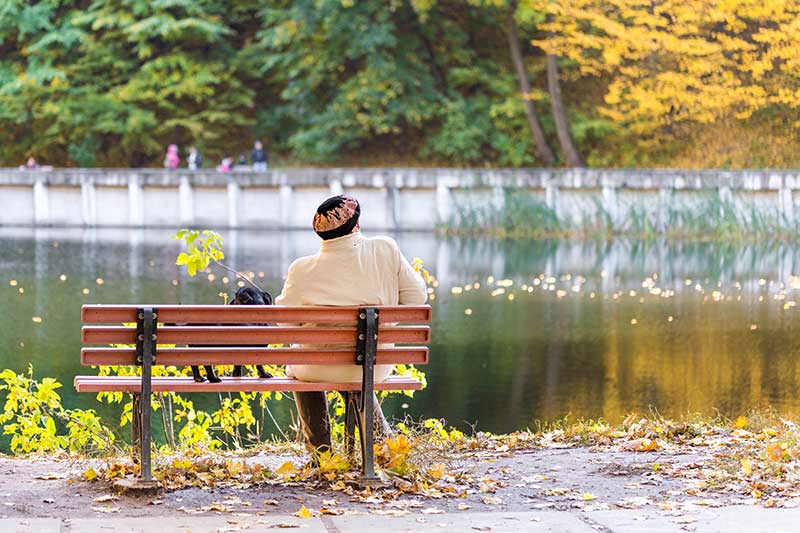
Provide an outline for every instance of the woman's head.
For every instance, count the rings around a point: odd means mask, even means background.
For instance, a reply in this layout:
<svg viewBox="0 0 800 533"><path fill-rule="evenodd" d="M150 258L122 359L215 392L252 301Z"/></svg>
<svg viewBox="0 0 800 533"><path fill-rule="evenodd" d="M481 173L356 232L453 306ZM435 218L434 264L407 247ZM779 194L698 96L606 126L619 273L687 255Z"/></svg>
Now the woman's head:
<svg viewBox="0 0 800 533"><path fill-rule="evenodd" d="M360 211L360 203L354 198L347 195L341 195L326 199L317 209L312 224L314 230L324 241L344 236L360 229L359 223Z"/></svg>

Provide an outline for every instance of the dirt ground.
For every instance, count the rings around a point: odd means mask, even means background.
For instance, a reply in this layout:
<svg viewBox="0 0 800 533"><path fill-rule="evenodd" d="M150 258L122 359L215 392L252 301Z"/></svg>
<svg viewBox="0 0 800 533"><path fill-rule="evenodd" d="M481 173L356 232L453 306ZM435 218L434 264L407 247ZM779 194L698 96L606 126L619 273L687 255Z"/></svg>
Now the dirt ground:
<svg viewBox="0 0 800 533"><path fill-rule="evenodd" d="M404 495L388 502L357 501L342 493L321 486L311 487L306 483L270 482L244 488L188 489L161 492L154 496L116 495L108 482L82 480L82 472L97 462L46 458L0 458L0 518L30 517L65 518L96 517L111 514L121 517L151 516L238 514L293 514L302 506L316 510L325 507L335 507L358 513L367 513L399 511L424 514L465 511L495 511L635 509L647 505L667 510L696 505L709 505L709 500L698 501L703 495L702 488L691 487L692 479L675 476L674 472L695 467L707 459L703 454L659 452L643 454L578 447L565 449L541 449L521 451L468 465L471 471L491 484L492 490L469 489L463 498L428 498L412 495ZM259 462L274 470L287 460L296 460L297 456L265 455L245 459ZM714 494L713 506L741 503L741 496ZM665 470L671 471L674 475L662 475Z"/></svg>

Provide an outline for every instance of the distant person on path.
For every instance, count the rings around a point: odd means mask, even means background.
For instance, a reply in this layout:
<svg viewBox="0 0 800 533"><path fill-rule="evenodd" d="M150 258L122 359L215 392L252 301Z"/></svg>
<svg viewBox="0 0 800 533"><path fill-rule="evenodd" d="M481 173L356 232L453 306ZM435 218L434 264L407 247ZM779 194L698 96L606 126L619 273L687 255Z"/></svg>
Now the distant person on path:
<svg viewBox="0 0 800 533"><path fill-rule="evenodd" d="M33 156L30 156L27 160L25 165L24 166L25 169L29 170L33 170L38 168L39 166L37 162Z"/></svg>
<svg viewBox="0 0 800 533"><path fill-rule="evenodd" d="M243 152L242 154L241 152L236 163L236 167L247 167L248 165L246 154Z"/></svg>
<svg viewBox="0 0 800 533"><path fill-rule="evenodd" d="M192 145L189 150L189 154L187 158L187 165L188 169L193 170L199 170L202 166L202 158L196 146Z"/></svg>
<svg viewBox="0 0 800 533"><path fill-rule="evenodd" d="M254 142L254 147L251 151L251 160L254 171L261 172L266 171L268 167L268 159L266 151L263 148L262 141L258 140Z"/></svg>
<svg viewBox="0 0 800 533"><path fill-rule="evenodd" d="M220 172L231 172L233 165L233 161L232 157L226 155L222 160L220 164L216 169Z"/></svg>
<svg viewBox="0 0 800 533"><path fill-rule="evenodd" d="M174 144L170 144L167 149L167 152L164 161L164 167L168 169L173 170L177 169L180 163L180 159L178 153L178 147Z"/></svg>
<svg viewBox="0 0 800 533"><path fill-rule="evenodd" d="M365 238L360 231L360 205L354 197L340 195L328 199L319 206L313 218L313 228L322 240L320 250L317 254L297 259L290 265L282 292L274 302L279 305L304 306L321 306L416 305L423 304L427 298L426 283L406 259L393 239L386 237ZM331 440L327 398L325 392L295 392L295 400L306 441L318 452L330 450ZM287 365L285 374L300 380L314 382L361 382L362 367L354 365ZM393 369L393 365L375 365L374 378L376 383L386 381ZM376 397L373 397L376 419L388 428Z"/></svg>

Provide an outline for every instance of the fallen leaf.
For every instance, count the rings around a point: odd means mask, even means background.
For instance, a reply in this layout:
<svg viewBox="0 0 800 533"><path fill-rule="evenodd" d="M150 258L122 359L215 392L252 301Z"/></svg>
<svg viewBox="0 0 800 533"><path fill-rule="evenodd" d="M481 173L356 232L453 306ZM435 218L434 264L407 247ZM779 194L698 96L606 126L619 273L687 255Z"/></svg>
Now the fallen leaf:
<svg viewBox="0 0 800 533"><path fill-rule="evenodd" d="M500 497L490 496L483 496L481 499L485 504L490 505L498 505L503 503L503 501Z"/></svg>
<svg viewBox="0 0 800 533"><path fill-rule="evenodd" d="M323 515L332 515L336 516L344 514L345 510L343 509L336 508L322 507L319 512Z"/></svg>
<svg viewBox="0 0 800 533"><path fill-rule="evenodd" d="M658 443L655 439L639 438L626 443L622 444L621 449L625 451L644 452L657 451L660 447Z"/></svg>
<svg viewBox="0 0 800 533"><path fill-rule="evenodd" d="M287 461L280 466L275 472L278 475L284 477L288 477L293 475L297 473L297 469L291 461Z"/></svg>
<svg viewBox="0 0 800 533"><path fill-rule="evenodd" d="M315 516L313 512L308 509L303 505L297 512L293 513L294 516L305 519L313 518Z"/></svg>
<svg viewBox="0 0 800 533"><path fill-rule="evenodd" d="M747 418L743 416L740 416L734 421L733 426L738 429L743 429L747 426L749 422Z"/></svg>
<svg viewBox="0 0 800 533"><path fill-rule="evenodd" d="M90 481L94 480L98 478L98 474L94 468L90 468L84 472L83 475L86 480Z"/></svg>
<svg viewBox="0 0 800 533"><path fill-rule="evenodd" d="M441 463L436 463L429 468L428 473L432 478L437 479L441 479L444 474L444 470L445 466Z"/></svg>
<svg viewBox="0 0 800 533"><path fill-rule="evenodd" d="M444 514L445 512L444 510L437 508L426 508L419 511L423 514L429 515L432 514Z"/></svg>
<svg viewBox="0 0 800 533"><path fill-rule="evenodd" d="M119 499L119 497L115 495L110 494L106 494L95 498L94 501L99 503L111 501Z"/></svg>
<svg viewBox="0 0 800 533"><path fill-rule="evenodd" d="M396 517L408 515L410 511L399 509L372 509L370 512L377 515L395 516Z"/></svg>
<svg viewBox="0 0 800 533"><path fill-rule="evenodd" d="M459 503L457 507L458 510L466 510L470 509L470 506L466 504L462 503Z"/></svg>
<svg viewBox="0 0 800 533"><path fill-rule="evenodd" d="M272 499L268 499L263 502L263 505L276 506L280 505L278 504L280 503L276 500Z"/></svg>
<svg viewBox="0 0 800 533"><path fill-rule="evenodd" d="M596 496L591 493L587 492L586 492L581 496L581 500L588 501L596 499Z"/></svg>
<svg viewBox="0 0 800 533"><path fill-rule="evenodd" d="M769 459L773 461L780 461L783 457L786 449L786 445L779 443L776 442L769 444L766 450L766 454Z"/></svg>
<svg viewBox="0 0 800 533"><path fill-rule="evenodd" d="M108 514L109 513L115 513L120 511L120 508L117 506L92 506L91 509L96 512L104 513Z"/></svg>
<svg viewBox="0 0 800 533"><path fill-rule="evenodd" d="M46 473L36 476L35 475L35 479L46 480L56 480L63 479L67 476L65 474L57 473Z"/></svg>

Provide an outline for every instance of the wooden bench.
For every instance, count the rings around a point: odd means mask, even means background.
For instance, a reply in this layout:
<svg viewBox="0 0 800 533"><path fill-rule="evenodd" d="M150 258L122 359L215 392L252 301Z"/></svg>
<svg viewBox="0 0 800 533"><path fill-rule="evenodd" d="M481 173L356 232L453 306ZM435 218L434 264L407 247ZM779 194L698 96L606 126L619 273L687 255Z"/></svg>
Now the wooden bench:
<svg viewBox="0 0 800 533"><path fill-rule="evenodd" d="M75 376L74 385L77 392L127 392L133 395L132 444L141 457L141 482L153 485L151 466L151 394L155 392L250 392L339 391L346 396L346 442L348 453L353 450L355 427L359 426L363 481L368 484L376 480L373 458L373 410L368 401L375 390L420 390L423 384L409 377L393 376L384 382L374 383L374 364L424 364L428 362L431 306L324 307L190 305L83 305L82 310L82 344L81 357L82 365L141 365L141 376ZM306 382L286 377L264 379L251 377L222 377L222 383L197 383L190 377L152 377L152 365L230 365L299 364L310 365L353 364L362 366L363 383ZM355 406L350 392L361 391L361 401ZM396 344L391 347L379 347L379 343Z"/></svg>

